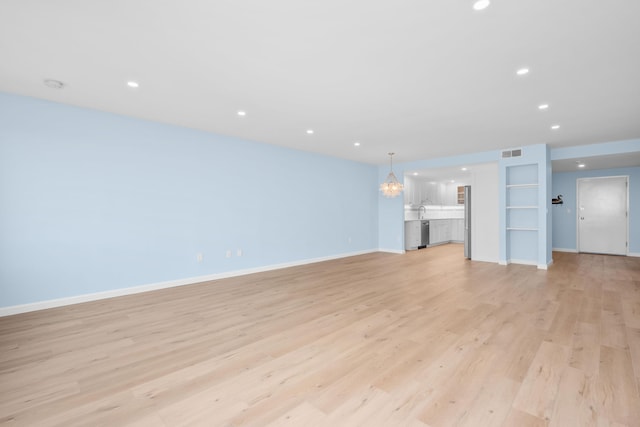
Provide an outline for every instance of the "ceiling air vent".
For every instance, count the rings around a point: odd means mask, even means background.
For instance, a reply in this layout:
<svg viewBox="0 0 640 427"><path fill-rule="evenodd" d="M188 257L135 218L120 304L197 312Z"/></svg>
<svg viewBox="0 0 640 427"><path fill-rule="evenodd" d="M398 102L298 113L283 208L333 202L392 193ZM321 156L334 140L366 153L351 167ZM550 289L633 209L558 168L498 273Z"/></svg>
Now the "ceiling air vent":
<svg viewBox="0 0 640 427"><path fill-rule="evenodd" d="M515 149L513 150L508 150L502 151L502 158L521 157L522 155L522 149Z"/></svg>

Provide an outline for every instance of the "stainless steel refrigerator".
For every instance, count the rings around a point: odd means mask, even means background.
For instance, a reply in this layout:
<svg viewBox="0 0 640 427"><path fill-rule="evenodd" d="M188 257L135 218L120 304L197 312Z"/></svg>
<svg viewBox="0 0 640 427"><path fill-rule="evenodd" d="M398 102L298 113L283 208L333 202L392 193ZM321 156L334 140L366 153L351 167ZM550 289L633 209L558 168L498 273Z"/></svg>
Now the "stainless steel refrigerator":
<svg viewBox="0 0 640 427"><path fill-rule="evenodd" d="M464 255L466 259L471 259L471 186L465 186L464 189Z"/></svg>

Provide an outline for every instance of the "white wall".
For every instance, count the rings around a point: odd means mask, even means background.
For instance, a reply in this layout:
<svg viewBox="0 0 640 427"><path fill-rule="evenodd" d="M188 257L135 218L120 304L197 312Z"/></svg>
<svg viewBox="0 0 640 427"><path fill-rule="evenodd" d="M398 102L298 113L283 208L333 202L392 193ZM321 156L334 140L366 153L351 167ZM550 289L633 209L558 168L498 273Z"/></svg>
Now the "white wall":
<svg viewBox="0 0 640 427"><path fill-rule="evenodd" d="M471 249L472 261L498 262L499 258L499 171L497 162L473 166L471 185L472 189L472 242Z"/></svg>

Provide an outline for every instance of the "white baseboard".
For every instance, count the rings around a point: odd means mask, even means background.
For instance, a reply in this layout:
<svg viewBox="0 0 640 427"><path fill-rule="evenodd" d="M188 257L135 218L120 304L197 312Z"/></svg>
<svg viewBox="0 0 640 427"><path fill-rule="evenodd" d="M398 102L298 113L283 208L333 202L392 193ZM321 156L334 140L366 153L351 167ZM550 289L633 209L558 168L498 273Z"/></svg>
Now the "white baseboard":
<svg viewBox="0 0 640 427"><path fill-rule="evenodd" d="M523 265L527 265L538 266L537 262L533 260L526 260L511 259L504 261L504 260L499 262L500 265L518 264Z"/></svg>
<svg viewBox="0 0 640 427"><path fill-rule="evenodd" d="M552 250L556 252L579 253L577 249L557 248L553 248ZM627 256L634 257L640 257L640 253L631 253L631 252L627 254Z"/></svg>
<svg viewBox="0 0 640 427"><path fill-rule="evenodd" d="M539 264L538 263L537 268L543 270L547 270L554 262L552 258L547 264Z"/></svg>
<svg viewBox="0 0 640 427"><path fill-rule="evenodd" d="M500 264L500 263L500 262L493 258L485 258L479 257L481 258L475 258L472 254L471 261L483 262L492 263L496 263ZM502 265L507 265L505 264L501 264Z"/></svg>
<svg viewBox="0 0 640 427"><path fill-rule="evenodd" d="M535 266L539 269L543 270L547 270L549 266L553 265L553 259L546 264L537 264L537 262L532 260L526 260L511 259L507 260L503 260L498 262L499 265L501 265L505 266L511 264L530 265Z"/></svg>
<svg viewBox="0 0 640 427"><path fill-rule="evenodd" d="M529 265L538 266L537 261L533 260L524 260L512 259L511 258L510 263L517 264L525 265Z"/></svg>
<svg viewBox="0 0 640 427"><path fill-rule="evenodd" d="M155 283L94 293L80 295L13 306L4 307L0 307L0 317L69 305L116 297L163 289L234 277L239 276L320 262L366 254L381 251L376 249L372 249L322 257L302 260L279 264L200 276Z"/></svg>
<svg viewBox="0 0 640 427"><path fill-rule="evenodd" d="M403 254L407 251L404 250L388 249L383 248L379 248L378 251L381 252L397 254Z"/></svg>

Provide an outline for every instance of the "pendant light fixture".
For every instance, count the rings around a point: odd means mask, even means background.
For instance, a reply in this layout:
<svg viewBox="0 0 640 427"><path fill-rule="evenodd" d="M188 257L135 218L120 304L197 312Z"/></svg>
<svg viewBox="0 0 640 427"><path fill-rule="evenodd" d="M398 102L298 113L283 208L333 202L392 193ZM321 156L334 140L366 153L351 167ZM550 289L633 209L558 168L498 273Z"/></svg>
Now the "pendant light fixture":
<svg viewBox="0 0 640 427"><path fill-rule="evenodd" d="M380 189L385 197L393 198L399 195L403 191L403 186L398 180L393 172L392 167L392 156L396 153L388 153L390 157L390 172L387 177L385 181L380 185Z"/></svg>

